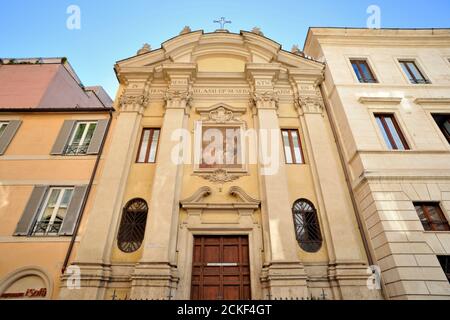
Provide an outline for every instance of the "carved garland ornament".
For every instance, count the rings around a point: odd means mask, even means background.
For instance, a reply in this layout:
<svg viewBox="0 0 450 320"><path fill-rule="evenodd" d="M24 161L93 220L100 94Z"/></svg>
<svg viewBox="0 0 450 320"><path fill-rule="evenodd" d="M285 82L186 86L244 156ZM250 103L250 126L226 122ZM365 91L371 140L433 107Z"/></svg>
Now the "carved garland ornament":
<svg viewBox="0 0 450 320"><path fill-rule="evenodd" d="M236 175L230 175L226 170L222 169L217 169L219 170L216 170L210 174L204 175L202 175L203 178L211 182L216 183L224 183L231 182L236 180L240 177Z"/></svg>
<svg viewBox="0 0 450 320"><path fill-rule="evenodd" d="M233 112L224 108L225 107L221 107L209 113L209 120L221 124L235 120L235 116Z"/></svg>

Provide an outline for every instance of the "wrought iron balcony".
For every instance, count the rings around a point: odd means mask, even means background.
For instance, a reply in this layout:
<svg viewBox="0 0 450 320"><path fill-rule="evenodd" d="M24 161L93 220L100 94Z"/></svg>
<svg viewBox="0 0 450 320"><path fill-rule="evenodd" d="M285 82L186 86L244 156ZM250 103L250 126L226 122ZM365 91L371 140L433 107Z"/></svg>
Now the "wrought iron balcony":
<svg viewBox="0 0 450 320"><path fill-rule="evenodd" d="M67 145L64 151L64 154L67 155L86 155L89 147L89 143L79 144L74 143L74 144Z"/></svg>
<svg viewBox="0 0 450 320"><path fill-rule="evenodd" d="M33 233L33 235L38 236L56 235L58 234L62 224L62 220L60 221L56 221L56 220L51 223L49 222L51 221L38 221L35 226Z"/></svg>

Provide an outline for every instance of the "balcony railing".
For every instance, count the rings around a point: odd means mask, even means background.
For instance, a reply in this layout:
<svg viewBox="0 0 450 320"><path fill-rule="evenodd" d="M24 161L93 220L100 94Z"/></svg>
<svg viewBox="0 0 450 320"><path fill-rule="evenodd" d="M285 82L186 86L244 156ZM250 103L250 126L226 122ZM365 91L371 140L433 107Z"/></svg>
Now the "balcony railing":
<svg viewBox="0 0 450 320"><path fill-rule="evenodd" d="M89 147L89 143L85 143L83 144L73 144L67 145L64 151L64 154L67 155L86 155Z"/></svg>
<svg viewBox="0 0 450 320"><path fill-rule="evenodd" d="M62 224L62 221L53 221L51 224L50 221L40 221L36 223L33 233L33 235L37 236L58 235L60 229Z"/></svg>

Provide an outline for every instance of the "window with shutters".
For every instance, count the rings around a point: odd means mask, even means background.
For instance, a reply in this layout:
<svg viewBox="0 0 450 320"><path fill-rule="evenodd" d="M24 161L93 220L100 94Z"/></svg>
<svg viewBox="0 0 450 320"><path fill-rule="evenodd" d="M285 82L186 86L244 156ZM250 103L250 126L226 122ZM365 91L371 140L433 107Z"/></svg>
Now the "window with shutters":
<svg viewBox="0 0 450 320"><path fill-rule="evenodd" d="M96 128L98 121L80 121L76 123L76 124L72 134L66 147L64 154L69 155L83 155L87 154L88 150L90 144Z"/></svg>
<svg viewBox="0 0 450 320"><path fill-rule="evenodd" d="M126 253L131 253L137 251L141 246L144 238L148 212L148 206L146 201L142 199L133 199L127 203L123 210L123 212L118 234L118 246L120 250Z"/></svg>
<svg viewBox="0 0 450 320"><path fill-rule="evenodd" d="M351 62L352 66L357 77L360 83L376 83L378 82L373 73L369 65L367 60L363 59L352 59Z"/></svg>
<svg viewBox="0 0 450 320"><path fill-rule="evenodd" d="M305 164L304 160L301 143L298 130L296 129L282 129L282 135L285 154L286 164Z"/></svg>
<svg viewBox="0 0 450 320"><path fill-rule="evenodd" d="M304 251L312 253L319 251L322 245L322 238L320 226L316 210L313 204L309 200L301 199L294 203L292 210L296 235L297 240L300 246Z"/></svg>
<svg viewBox="0 0 450 320"><path fill-rule="evenodd" d="M400 60L399 62L404 72L412 84L427 84L431 83L424 75L424 74L419 68L415 60Z"/></svg>
<svg viewBox="0 0 450 320"><path fill-rule="evenodd" d="M2 135L9 123L10 122L1 122L0 120L0 137L1 139Z"/></svg>
<svg viewBox="0 0 450 320"><path fill-rule="evenodd" d="M438 203L428 202L416 202L414 204L416 211L423 226L426 231L450 231L450 227L448 222Z"/></svg>
<svg viewBox="0 0 450 320"><path fill-rule="evenodd" d="M202 154L201 158L200 169L242 169L243 165L242 144L241 146L242 136L241 137L242 131L240 126L212 126L208 125L202 127L202 149L201 147Z"/></svg>
<svg viewBox="0 0 450 320"><path fill-rule="evenodd" d="M375 114L375 118L384 139L387 145L390 150L409 150L409 147L407 143L393 114Z"/></svg>
<svg viewBox="0 0 450 320"><path fill-rule="evenodd" d="M142 133L136 163L156 163L156 158L160 133L160 129L149 128L145 128Z"/></svg>
<svg viewBox="0 0 450 320"><path fill-rule="evenodd" d="M66 215L68 207L72 198L74 188L52 187L48 191L38 215L32 233L35 236L54 236L58 235Z"/></svg>

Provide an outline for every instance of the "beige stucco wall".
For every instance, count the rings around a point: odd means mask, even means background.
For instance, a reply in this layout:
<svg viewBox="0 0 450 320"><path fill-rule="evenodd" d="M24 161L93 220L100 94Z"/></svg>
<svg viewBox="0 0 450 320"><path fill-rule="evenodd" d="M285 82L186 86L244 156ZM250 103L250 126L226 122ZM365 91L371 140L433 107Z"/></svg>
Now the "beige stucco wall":
<svg viewBox="0 0 450 320"><path fill-rule="evenodd" d="M305 47L306 53L325 62L327 66L324 88L332 120L335 124L362 221L375 263L381 267L387 298L398 299L450 299L450 287L435 255L449 255L450 232L425 232L413 205L414 201L427 201L438 202L449 220L448 187L450 180L450 147L432 117L432 113L449 113L450 81L450 36L446 30L435 32L431 30L370 30L312 29ZM403 151L389 151L375 121L373 113L393 113L411 150ZM415 85L409 83L399 64L397 59L414 59L431 83ZM379 83L373 84L359 84L350 62L351 58L367 59ZM429 99L422 103L419 99Z"/></svg>

